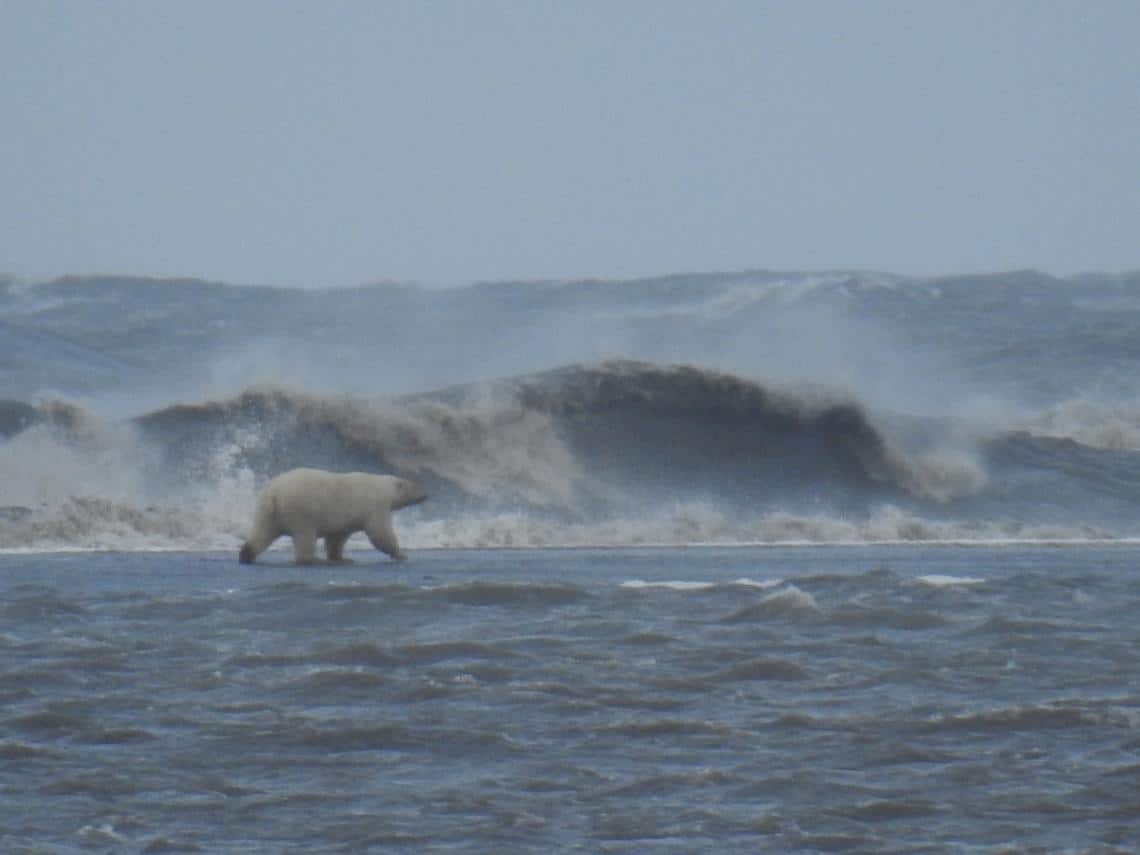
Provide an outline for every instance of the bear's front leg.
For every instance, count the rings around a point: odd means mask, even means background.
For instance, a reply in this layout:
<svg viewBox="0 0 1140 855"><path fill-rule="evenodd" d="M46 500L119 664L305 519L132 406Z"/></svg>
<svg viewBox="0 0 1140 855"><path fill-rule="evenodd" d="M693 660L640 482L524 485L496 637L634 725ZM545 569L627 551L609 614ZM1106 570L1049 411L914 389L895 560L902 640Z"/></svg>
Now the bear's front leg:
<svg viewBox="0 0 1140 855"><path fill-rule="evenodd" d="M366 528L365 532L374 547L390 556L393 560L402 561L407 557L400 548L389 518L375 520Z"/></svg>

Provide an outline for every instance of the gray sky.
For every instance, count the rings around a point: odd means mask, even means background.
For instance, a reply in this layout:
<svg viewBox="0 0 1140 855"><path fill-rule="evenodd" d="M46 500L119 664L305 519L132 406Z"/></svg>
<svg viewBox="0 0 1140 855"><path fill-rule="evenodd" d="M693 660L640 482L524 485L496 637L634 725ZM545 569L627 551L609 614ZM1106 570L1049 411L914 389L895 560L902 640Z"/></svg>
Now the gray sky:
<svg viewBox="0 0 1140 855"><path fill-rule="evenodd" d="M947 2L680 2L651 1L495 2L117 2L0 0L0 269L25 276L96 272L195 276L236 282L317 286L393 279L445 285L508 278L624 277L681 271L858 267L921 274L1034 267L1057 273L1140 268L1140 2L1133 0Z"/></svg>

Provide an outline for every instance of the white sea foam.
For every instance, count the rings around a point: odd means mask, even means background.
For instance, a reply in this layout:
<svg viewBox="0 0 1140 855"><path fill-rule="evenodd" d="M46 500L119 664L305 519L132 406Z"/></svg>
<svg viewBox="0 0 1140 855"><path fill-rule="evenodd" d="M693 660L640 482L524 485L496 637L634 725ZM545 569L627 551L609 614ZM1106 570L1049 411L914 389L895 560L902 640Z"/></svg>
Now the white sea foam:
<svg viewBox="0 0 1140 855"><path fill-rule="evenodd" d="M237 542L252 508L255 491L252 474L233 465L235 452L229 447L219 448L204 473L196 473L184 483L162 487L153 475L157 467L150 448L139 442L132 428L119 424L105 425L93 421L83 426L82 434L61 435L55 427L41 426L33 428L0 445L0 483L4 484L0 512L0 548L6 550L111 550L134 551L229 548Z"/></svg>
<svg viewBox="0 0 1140 855"><path fill-rule="evenodd" d="M621 583L619 587L632 590L665 589L682 592L695 591L705 591L723 587L734 587L753 588L762 590L771 588L781 584L781 580L756 580L741 578L729 582L691 581L676 580L670 581L650 581L638 579L628 580Z"/></svg>
<svg viewBox="0 0 1140 855"><path fill-rule="evenodd" d="M988 477L977 457L964 449L952 449L946 448L905 457L903 467L905 474L902 479L905 487L915 495L943 502L979 493L987 485Z"/></svg>
<svg viewBox="0 0 1140 855"><path fill-rule="evenodd" d="M523 512L463 514L435 520L427 516L396 522L402 541L412 548L483 548L798 545L831 544L839 545L920 543L985 544L1051 542L1102 542L1114 540L1101 532L1081 527L1034 527L1015 522L1000 523L948 522L927 519L887 505L866 519L857 521L823 514L805 515L778 512L745 519L724 513L708 502L683 502L643 515L623 515L597 522L560 522Z"/></svg>
<svg viewBox="0 0 1140 855"><path fill-rule="evenodd" d="M801 612L818 612L822 610L813 596L794 585L790 584L783 588L766 595L761 601L761 606L774 607L782 611Z"/></svg>
<svg viewBox="0 0 1140 855"><path fill-rule="evenodd" d="M959 577L950 575L934 574L930 574L916 577L916 581L931 587L939 588L957 586L968 586L984 584L987 580L983 578L973 577Z"/></svg>
<svg viewBox="0 0 1140 855"><path fill-rule="evenodd" d="M9 506L39 507L65 502L76 494L77 488L115 501L141 494L145 461L140 459L141 452L129 432L92 423L83 426L83 433L65 440L56 428L46 425L36 426L0 445L0 480L3 484L3 503Z"/></svg>

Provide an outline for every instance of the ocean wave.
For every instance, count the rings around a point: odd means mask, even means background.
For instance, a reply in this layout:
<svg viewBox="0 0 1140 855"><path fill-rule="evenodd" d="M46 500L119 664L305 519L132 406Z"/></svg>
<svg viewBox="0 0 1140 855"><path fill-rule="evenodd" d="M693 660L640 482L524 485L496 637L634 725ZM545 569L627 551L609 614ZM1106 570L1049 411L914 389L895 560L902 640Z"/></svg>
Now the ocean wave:
<svg viewBox="0 0 1140 855"><path fill-rule="evenodd" d="M869 488L879 484L916 497L943 501L977 492L986 484L985 474L966 449L928 450L913 456L891 446L856 402L811 389L792 390L760 385L732 375L691 367L619 361L571 368L407 398L375 401L336 396L326 397L275 387L253 388L231 399L168 407L135 420L145 433L182 454L208 436L211 447L226 441L247 445L245 457L258 458L257 442L270 447L270 457L325 455L435 479L470 496L565 508L610 495L623 483L659 487L664 479L675 488L690 478L701 484L727 481L730 467L757 493L762 478ZM673 458L683 465L670 476L668 464Z"/></svg>
<svg viewBox="0 0 1140 855"><path fill-rule="evenodd" d="M970 445L951 430L882 431L858 403L810 387L792 390L690 366L661 366L626 361L580 366L405 398L367 400L262 386L225 399L162 408L127 422L104 421L76 404L44 401L28 410L11 409L22 428L0 444L0 549L231 549L244 537L259 488L273 475L298 465L410 475L426 483L430 502L396 518L401 541L411 548L538 547L832 543L981 542L1108 539L1128 534L1140 491L1140 461L1124 452L1097 449L1021 432Z"/></svg>
<svg viewBox="0 0 1140 855"><path fill-rule="evenodd" d="M371 697L383 688L388 681L386 677L373 669L363 669L350 667L336 668L318 667L301 676L290 679L279 688L287 693L320 699L330 703L342 701L347 698L360 697Z"/></svg>
<svg viewBox="0 0 1140 855"><path fill-rule="evenodd" d="M424 589L434 598L457 604L475 606L559 606L580 601L589 598L590 594L582 588L565 584L514 583L493 581L476 581L453 585L431 586Z"/></svg>
<svg viewBox="0 0 1140 855"><path fill-rule="evenodd" d="M546 417L508 402L480 400L475 391L458 406L434 400L372 401L341 396L323 396L277 387L258 387L226 400L164 408L135 420L145 433L167 448L174 438L190 437L207 454L226 444L243 463L266 456L270 465L282 458L309 459L322 453L337 463L357 462L362 466L420 476L427 474L475 497L508 496L536 506L568 502L577 468Z"/></svg>
<svg viewBox="0 0 1140 855"><path fill-rule="evenodd" d="M756 589L763 590L780 585L781 580L755 580L743 578L736 580L721 582L687 581L682 580L662 581L649 581L638 579L624 581L618 586L622 589L631 590L645 590L662 589L681 593L745 589Z"/></svg>
<svg viewBox="0 0 1140 855"><path fill-rule="evenodd" d="M836 609L828 617L829 621L839 626L854 627L879 628L903 631L922 631L939 628L949 625L950 621L943 615L936 612L911 608L900 609L888 607L870 607L853 604L848 604Z"/></svg>
<svg viewBox="0 0 1140 855"><path fill-rule="evenodd" d="M810 671L797 663L787 660L763 658L756 658L730 667L716 674L712 679L716 682L785 681L805 680L810 676Z"/></svg>
<svg viewBox="0 0 1140 855"><path fill-rule="evenodd" d="M1075 728L1085 726L1095 726L1103 723L1103 716L1083 707L1064 703L1048 703L1043 704L994 708L972 712L944 715L929 719L921 729L932 731L1032 731Z"/></svg>
<svg viewBox="0 0 1140 855"><path fill-rule="evenodd" d="M778 618L813 618L823 613L814 596L794 585L790 584L781 589L768 594L757 601L737 609L723 619L725 623L739 623L762 622Z"/></svg>
<svg viewBox="0 0 1140 855"><path fill-rule="evenodd" d="M915 577L915 581L934 588L942 588L962 586L974 586L984 584L987 579L975 577L964 577L942 574L929 574L921 576Z"/></svg>
<svg viewBox="0 0 1140 855"><path fill-rule="evenodd" d="M1033 435L1072 440L1088 447L1112 451L1140 451L1140 401L1115 401L1109 402L1092 400L1081 397L1061 402L1022 422L1020 427Z"/></svg>

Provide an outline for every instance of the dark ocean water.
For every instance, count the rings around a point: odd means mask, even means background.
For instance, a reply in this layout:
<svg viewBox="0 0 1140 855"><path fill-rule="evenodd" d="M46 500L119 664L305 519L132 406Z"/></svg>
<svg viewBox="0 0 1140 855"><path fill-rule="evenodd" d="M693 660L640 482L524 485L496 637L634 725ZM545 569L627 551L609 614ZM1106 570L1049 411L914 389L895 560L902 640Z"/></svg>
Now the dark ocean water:
<svg viewBox="0 0 1140 855"><path fill-rule="evenodd" d="M973 853L1135 852L1140 838L1140 550L1135 545L923 546L419 551L402 565L360 551L352 568L294 568L281 550L253 568L238 567L232 552L12 553L0 555L0 851L16 853L143 852L307 853L312 852L754 852Z"/></svg>

